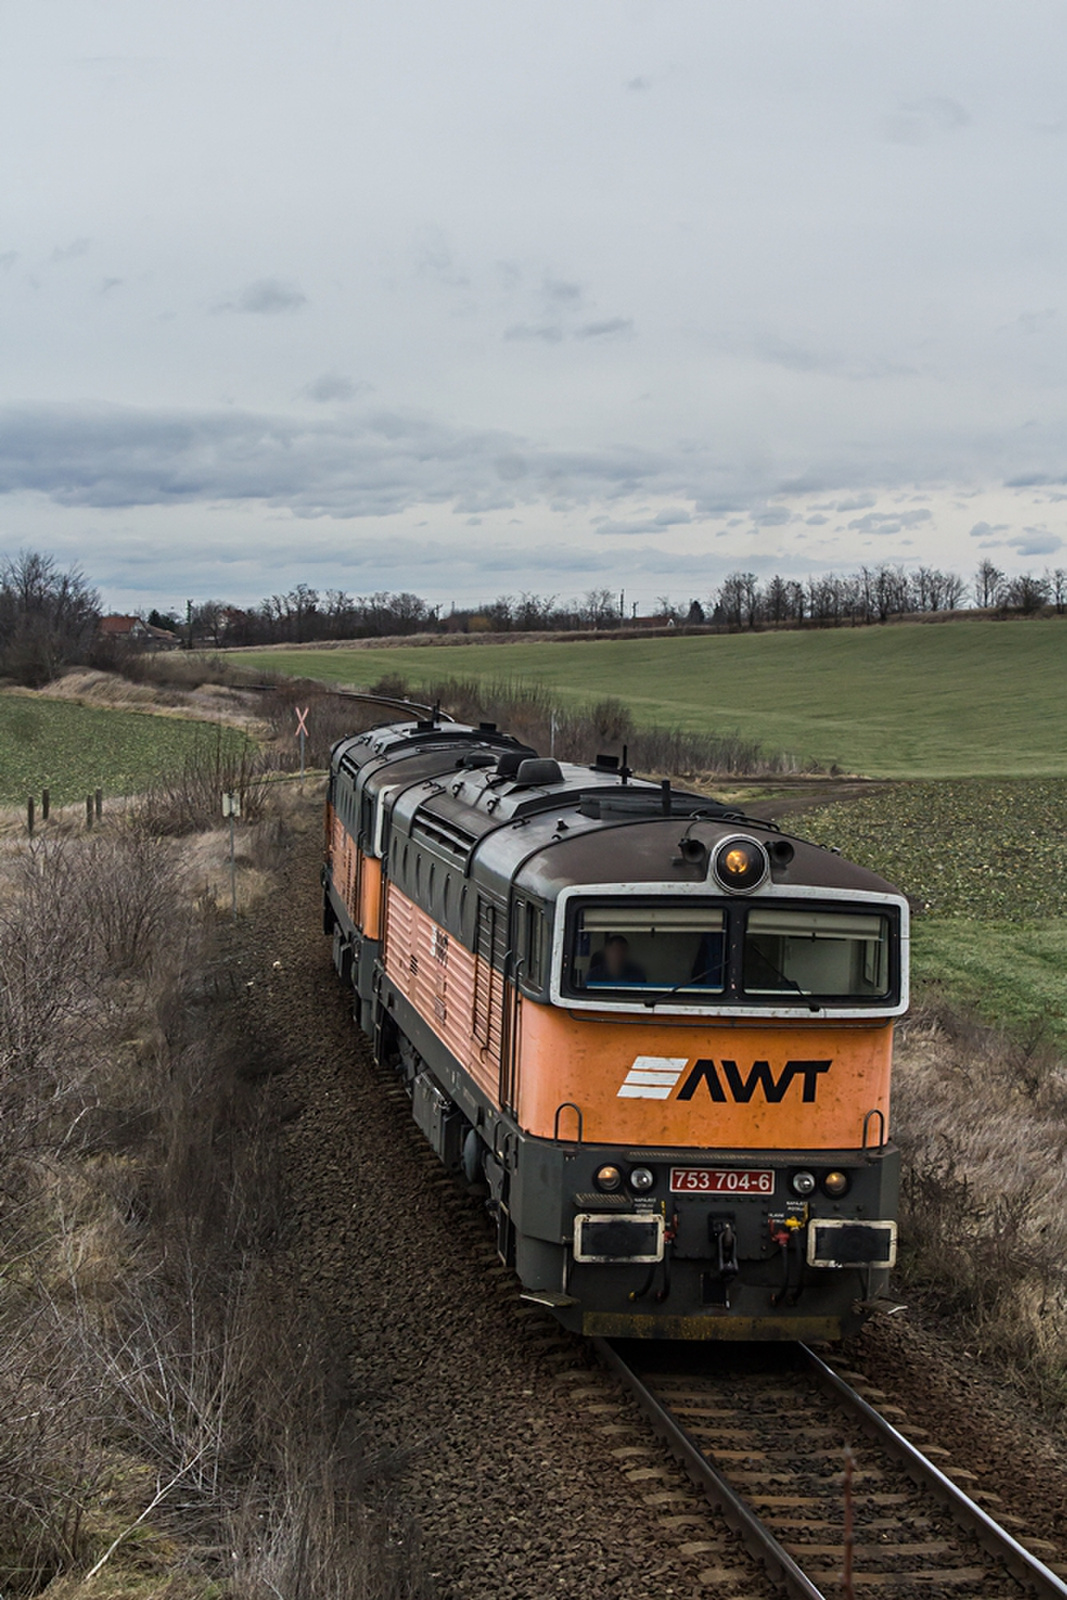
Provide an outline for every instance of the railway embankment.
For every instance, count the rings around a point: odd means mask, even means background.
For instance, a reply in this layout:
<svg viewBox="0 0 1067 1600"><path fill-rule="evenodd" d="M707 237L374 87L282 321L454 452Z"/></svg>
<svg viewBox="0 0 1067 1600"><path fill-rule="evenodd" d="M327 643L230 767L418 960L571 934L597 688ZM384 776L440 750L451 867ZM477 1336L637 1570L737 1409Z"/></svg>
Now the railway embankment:
<svg viewBox="0 0 1067 1600"><path fill-rule="evenodd" d="M1 903L5 985L21 971L25 1004L44 1007L30 1031L4 1012L4 1206L1 1217L4 1415L37 1419L13 1429L0 1472L0 1550L5 1598L49 1590L55 1600L163 1589L173 1598L221 1580L238 1600L288 1593L301 1561L313 1563L317 1592L342 1600L486 1600L514 1596L766 1596L778 1591L647 1425L634 1400L589 1347L519 1300L514 1282L498 1264L479 1200L439 1168L412 1124L407 1099L355 1031L322 934L317 874L321 844L319 799L312 784L284 788L238 840L239 919L231 921L218 834L120 839L118 819L88 839L6 843ZM844 1354L895 1416L1023 1536L1067 1548L1067 1483L1061 1426L1007 1379L960 1318L929 1313L921 1302L897 1316L876 1319ZM848 1443L865 1471L864 1441L822 1438L819 1474L835 1476ZM814 1468L801 1447L774 1466L785 1496ZM834 1547L833 1526L789 1536ZM34 1505L32 1527L13 1514L16 1503ZM943 1048L928 1029L915 1047Z"/></svg>
<svg viewBox="0 0 1067 1600"><path fill-rule="evenodd" d="M259 962L251 981L292 1066L281 1082L300 1110L286 1126L286 1168L293 1191L289 1250L304 1292L336 1313L339 1336L348 1342L353 1386L373 1398L373 1435L385 1448L410 1450L404 1502L422 1526L438 1582L457 1595L594 1592L648 1594L714 1581L751 1594L764 1584L716 1513L710 1513L588 1349L557 1330L550 1319L517 1303L514 1283L497 1264L478 1203L438 1168L412 1124L406 1096L373 1062L352 1023L319 929L313 855L306 840L286 866L288 915L282 927L265 912L248 959ZM907 1312L874 1322L848 1352L849 1361L976 1485L1037 1539L1067 1545L1067 1483L1055 1422L1017 1395L1007 1399L995 1364L985 1364L947 1320Z"/></svg>

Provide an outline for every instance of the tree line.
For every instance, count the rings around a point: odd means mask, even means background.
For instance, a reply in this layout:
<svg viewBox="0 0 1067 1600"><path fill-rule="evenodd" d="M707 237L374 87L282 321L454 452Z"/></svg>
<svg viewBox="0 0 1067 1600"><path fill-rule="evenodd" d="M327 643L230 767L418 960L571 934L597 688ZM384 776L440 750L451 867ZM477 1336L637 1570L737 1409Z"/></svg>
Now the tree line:
<svg viewBox="0 0 1067 1600"><path fill-rule="evenodd" d="M605 588L590 589L579 600L539 593L504 594L482 604L447 610L408 591L355 596L338 589L319 591L303 583L247 609L214 600L190 606L184 625L176 616L152 612L147 620L179 631L199 646L231 646L402 636L423 633L594 632L652 626L709 628L720 631L786 627L869 626L904 616L979 609L1001 615L1035 616L1053 607L1059 615L1067 611L1067 569L1009 576L984 559L969 584L957 573L925 565L912 568L884 563L845 573L811 574L804 581L777 574L763 581L751 572L734 571L710 595L678 605L667 596L658 597L650 614L640 617L626 609L624 596Z"/></svg>
<svg viewBox="0 0 1067 1600"><path fill-rule="evenodd" d="M912 568L884 563L843 574L823 573L801 580L776 574L765 581L744 570L729 574L711 594L679 605L663 595L644 618L627 611L624 596L601 587L571 601L549 594L501 595L482 605L448 610L409 591L353 596L340 589L318 590L303 584L244 609L216 599L188 605L185 616L152 610L145 620L174 632L185 646L198 648L402 636L425 633L593 632L653 627L736 631L769 628L874 625L901 616L976 610L1005 617L1067 612L1067 570L1009 576L983 559L969 585L956 573L924 565ZM47 553L25 551L0 562L0 675L34 687L48 682L67 666L89 663L105 667L114 664L115 643L100 638L101 600L97 591L76 565L63 571Z"/></svg>

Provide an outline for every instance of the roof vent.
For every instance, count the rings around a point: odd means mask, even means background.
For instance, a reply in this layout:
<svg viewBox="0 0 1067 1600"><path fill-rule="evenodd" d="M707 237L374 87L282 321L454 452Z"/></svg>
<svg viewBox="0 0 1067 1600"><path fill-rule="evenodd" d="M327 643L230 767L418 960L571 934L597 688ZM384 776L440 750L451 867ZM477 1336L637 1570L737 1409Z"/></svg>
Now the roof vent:
<svg viewBox="0 0 1067 1600"><path fill-rule="evenodd" d="M598 753L596 757L593 770L599 771L616 772L619 768L619 760L618 756L604 753Z"/></svg>
<svg viewBox="0 0 1067 1600"><path fill-rule="evenodd" d="M527 758L527 752L523 750L510 750L500 755L497 762L497 772L501 778L513 779L516 775L520 766Z"/></svg>
<svg viewBox="0 0 1067 1600"><path fill-rule="evenodd" d="M515 779L518 784L529 786L548 786L562 783L564 779L560 765L556 760L549 758L525 758L519 764Z"/></svg>

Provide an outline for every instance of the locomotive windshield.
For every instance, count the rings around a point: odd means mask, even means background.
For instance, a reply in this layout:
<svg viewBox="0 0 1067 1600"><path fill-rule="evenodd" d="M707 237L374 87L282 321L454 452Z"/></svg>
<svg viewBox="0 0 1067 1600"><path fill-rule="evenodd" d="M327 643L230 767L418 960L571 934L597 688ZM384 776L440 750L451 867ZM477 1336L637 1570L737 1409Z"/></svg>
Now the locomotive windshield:
<svg viewBox="0 0 1067 1600"><path fill-rule="evenodd" d="M865 913L751 908L748 912L743 957L743 980L745 992L752 995L779 995L784 993L855 998L882 998L889 990L889 928L886 916Z"/></svg>
<svg viewBox="0 0 1067 1600"><path fill-rule="evenodd" d="M667 999L697 1005L715 995L731 1003L780 1003L791 995L828 1003L877 1002L889 998L895 978L892 956L895 918L864 907L838 909L827 905L756 905L734 901L726 904L621 900L577 906L570 919L565 976L567 992L590 999L657 1002Z"/></svg>
<svg viewBox="0 0 1067 1600"><path fill-rule="evenodd" d="M725 983L725 919L723 909L666 902L643 906L624 903L609 906L589 906L578 910L571 946L570 985L575 990L625 992L672 989L682 986L695 993L721 993Z"/></svg>

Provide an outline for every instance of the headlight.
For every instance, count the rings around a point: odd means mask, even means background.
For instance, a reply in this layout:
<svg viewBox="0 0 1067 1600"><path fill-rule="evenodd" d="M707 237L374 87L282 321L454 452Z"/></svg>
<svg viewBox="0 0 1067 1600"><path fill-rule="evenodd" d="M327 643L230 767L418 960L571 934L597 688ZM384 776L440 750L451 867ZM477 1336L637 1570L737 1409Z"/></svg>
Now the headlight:
<svg viewBox="0 0 1067 1600"><path fill-rule="evenodd" d="M622 1172L617 1166L608 1164L598 1169L594 1178L597 1188L604 1192L610 1193L618 1190L622 1184Z"/></svg>
<svg viewBox="0 0 1067 1600"><path fill-rule="evenodd" d="M715 874L722 886L730 892L746 892L758 886L767 874L768 866L766 853L756 841L743 838L732 838L721 844L715 854L714 865Z"/></svg>
<svg viewBox="0 0 1067 1600"><path fill-rule="evenodd" d="M807 1171L801 1171L793 1174L791 1181L791 1185L795 1193L802 1197L811 1196L816 1186L815 1175Z"/></svg>
<svg viewBox="0 0 1067 1600"><path fill-rule="evenodd" d="M655 1176L651 1169L644 1167L638 1167L631 1170L629 1177L630 1188L638 1192L646 1192L654 1188Z"/></svg>
<svg viewBox="0 0 1067 1600"><path fill-rule="evenodd" d="M826 1174L823 1179L823 1190L832 1197L839 1197L847 1193L850 1186L850 1180L846 1172L835 1170Z"/></svg>

